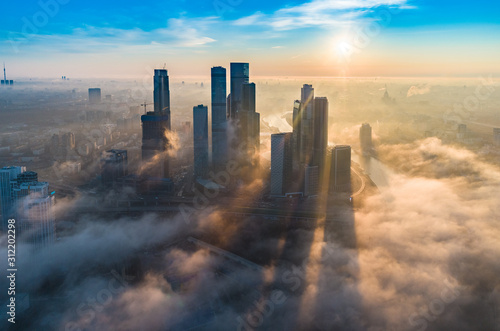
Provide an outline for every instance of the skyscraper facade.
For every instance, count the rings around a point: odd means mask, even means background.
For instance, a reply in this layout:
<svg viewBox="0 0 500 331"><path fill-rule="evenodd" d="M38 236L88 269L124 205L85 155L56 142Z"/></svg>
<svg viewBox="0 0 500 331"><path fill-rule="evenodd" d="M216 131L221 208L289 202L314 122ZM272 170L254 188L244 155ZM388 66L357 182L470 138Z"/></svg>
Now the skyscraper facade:
<svg viewBox="0 0 500 331"><path fill-rule="evenodd" d="M329 192L338 191L346 191L350 190L351 185L351 179L350 175L351 171L351 147L347 145L337 145L332 149L331 156L331 162L330 183Z"/></svg>
<svg viewBox="0 0 500 331"><path fill-rule="evenodd" d="M240 108L236 114L237 124L237 135L239 143L244 143L247 149L246 151L247 161L250 160L258 161L258 153L260 146L260 114L256 112L256 87L254 83L244 83L241 89L242 93L241 98Z"/></svg>
<svg viewBox="0 0 500 331"><path fill-rule="evenodd" d="M158 114L170 114L170 101L169 80L168 71L165 69L154 69L154 112Z"/></svg>
<svg viewBox="0 0 500 331"><path fill-rule="evenodd" d="M142 130L143 135L142 140L142 158L146 176L157 178L165 178L169 177L169 159L167 153L169 147L168 134L171 128L170 111L170 98L168 72L164 69L155 69L154 84L154 111L141 116Z"/></svg>
<svg viewBox="0 0 500 331"><path fill-rule="evenodd" d="M326 97L317 97L314 99L313 116L313 128L314 126L313 132L314 136L313 143L314 148L313 151L313 157L312 164L319 166L320 176L320 182L322 177L326 158L328 139L328 101Z"/></svg>
<svg viewBox="0 0 500 331"><path fill-rule="evenodd" d="M236 118L236 113L240 110L242 99L242 85L249 82L249 63L230 63L230 73L231 77L230 86L231 99L230 116L232 119Z"/></svg>
<svg viewBox="0 0 500 331"><path fill-rule="evenodd" d="M29 181L30 176L18 176L16 183L12 185L12 196L15 209L15 218L19 225L19 232L23 239L32 244L35 249L37 249L49 246L55 242L55 225L54 202L54 195L49 192L49 184L45 182Z"/></svg>
<svg viewBox="0 0 500 331"><path fill-rule="evenodd" d="M213 168L216 173L225 169L228 158L227 115L226 117L227 106L226 103L227 99L226 92L227 85L226 80L226 69L220 66L211 68L211 85L212 123L212 160Z"/></svg>
<svg viewBox="0 0 500 331"><path fill-rule="evenodd" d="M193 131L194 153L194 174L196 177L207 178L209 169L208 154L208 107L201 105L197 105L199 106L193 107Z"/></svg>
<svg viewBox="0 0 500 331"><path fill-rule="evenodd" d="M271 137L271 195L282 196L286 194L292 179L293 166L292 162L293 148L293 133L279 133L277 134L272 134Z"/></svg>
<svg viewBox="0 0 500 331"><path fill-rule="evenodd" d="M6 234L8 227L8 219L15 217L14 210L12 195L12 187L16 180L19 175L26 171L26 168L21 166L10 166L0 169L0 208L2 224L2 231Z"/></svg>
<svg viewBox="0 0 500 331"><path fill-rule="evenodd" d="M293 108L293 168L296 173L300 167L300 149L301 127L301 104L299 100L295 100Z"/></svg>
<svg viewBox="0 0 500 331"><path fill-rule="evenodd" d="M35 248L40 248L55 242L54 194L49 192L49 184L46 182L38 182L38 176L36 172L26 171L26 167L17 167L11 166L0 169L0 198L2 217L2 231L7 232L8 219L15 218L19 236L33 244Z"/></svg>
<svg viewBox="0 0 500 331"><path fill-rule="evenodd" d="M312 161L314 134L313 112L314 108L314 88L308 84L304 84L301 90L301 119L300 156L300 163L309 165Z"/></svg>

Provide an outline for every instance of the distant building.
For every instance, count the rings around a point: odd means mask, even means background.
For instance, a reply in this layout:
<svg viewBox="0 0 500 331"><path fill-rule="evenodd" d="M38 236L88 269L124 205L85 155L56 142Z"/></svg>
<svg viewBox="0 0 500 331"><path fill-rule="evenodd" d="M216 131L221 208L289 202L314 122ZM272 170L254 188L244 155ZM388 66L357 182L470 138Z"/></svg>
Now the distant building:
<svg viewBox="0 0 500 331"><path fill-rule="evenodd" d="M92 104L97 104L101 102L101 89L99 88L90 88L88 89L89 97L89 103Z"/></svg>
<svg viewBox="0 0 500 331"><path fill-rule="evenodd" d="M494 141L496 145L500 145L500 128L494 128L493 131Z"/></svg>
<svg viewBox="0 0 500 331"><path fill-rule="evenodd" d="M228 159L228 148L227 125L227 117L226 113L227 109L226 73L226 69L220 66L211 68L211 99L212 111L211 116L212 124L212 163L215 174L216 173L225 169Z"/></svg>
<svg viewBox="0 0 500 331"><path fill-rule="evenodd" d="M112 149L105 152L101 160L101 180L102 184L107 185L111 185L115 183L120 179L128 175L128 160L127 151L125 150Z"/></svg>
<svg viewBox="0 0 500 331"><path fill-rule="evenodd" d="M340 191L349 191L351 186L351 179L350 175L351 171L351 147L347 145L337 145L332 149L331 156L330 181L330 185L329 192Z"/></svg>
<svg viewBox="0 0 500 331"><path fill-rule="evenodd" d="M271 135L271 174L270 178L271 182L271 195L284 196L292 180L293 160L292 161L293 147L293 133L279 133Z"/></svg>
<svg viewBox="0 0 500 331"><path fill-rule="evenodd" d="M199 106L193 107L193 131L194 153L194 174L196 177L207 178L209 169L208 156L208 107L201 105L197 105Z"/></svg>
<svg viewBox="0 0 500 331"><path fill-rule="evenodd" d="M361 148L363 152L370 152L373 146L372 143L372 129L369 123L363 123L360 128L359 134L360 144Z"/></svg>

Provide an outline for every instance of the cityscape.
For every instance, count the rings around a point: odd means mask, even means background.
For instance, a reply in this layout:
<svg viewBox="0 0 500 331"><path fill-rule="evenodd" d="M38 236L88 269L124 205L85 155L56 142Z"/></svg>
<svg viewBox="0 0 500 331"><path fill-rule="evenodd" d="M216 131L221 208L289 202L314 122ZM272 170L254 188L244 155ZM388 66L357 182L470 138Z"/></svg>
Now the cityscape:
<svg viewBox="0 0 500 331"><path fill-rule="evenodd" d="M458 2L448 21L430 14L448 10L452 6L424 1L319 1L276 4L232 2L162 4L127 4L115 13L103 13L93 1L85 5L59 0L49 0L26 6L9 4L7 23L0 23L0 59L3 71L0 88L0 194L2 277L0 282L1 330L174 330L498 330L500 326L500 284L498 258L500 254L500 100L498 24L493 13L472 11L468 19L463 16L468 4ZM429 56L403 54L414 46L429 50ZM320 37L327 29L335 47L326 46ZM456 54L468 47L476 47L476 55ZM463 34L459 44L450 31ZM482 31L478 40L470 31ZM108 11L118 6L101 4ZM329 47L333 55L322 52Z"/></svg>

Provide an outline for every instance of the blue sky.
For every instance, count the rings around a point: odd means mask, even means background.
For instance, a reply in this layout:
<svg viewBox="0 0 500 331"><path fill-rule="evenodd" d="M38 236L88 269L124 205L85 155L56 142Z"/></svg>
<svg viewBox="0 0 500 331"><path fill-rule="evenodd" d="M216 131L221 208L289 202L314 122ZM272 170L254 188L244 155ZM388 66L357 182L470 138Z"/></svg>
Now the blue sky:
<svg viewBox="0 0 500 331"><path fill-rule="evenodd" d="M64 74L76 77L96 76L111 77L143 75L145 68L159 66L166 62L169 69L179 75L205 75L212 65L226 65L230 61L250 61L253 75L275 75L338 76L471 75L500 73L500 3L491 0L465 1L395 0L355 0L269 1L230 0L188 1L149 1L41 0L3 3L0 24L0 60L9 63L9 68L19 75L54 77Z"/></svg>

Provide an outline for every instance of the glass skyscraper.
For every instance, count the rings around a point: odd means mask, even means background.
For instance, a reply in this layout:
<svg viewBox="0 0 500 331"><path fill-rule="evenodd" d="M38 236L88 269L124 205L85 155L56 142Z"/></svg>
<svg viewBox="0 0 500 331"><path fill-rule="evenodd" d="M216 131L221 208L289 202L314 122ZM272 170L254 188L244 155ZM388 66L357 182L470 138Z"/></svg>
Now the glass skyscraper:
<svg viewBox="0 0 500 331"><path fill-rule="evenodd" d="M211 112L212 126L212 161L214 172L221 171L225 169L228 158L227 115L226 117L227 105L226 69L220 66L211 68L211 102L212 108Z"/></svg>

